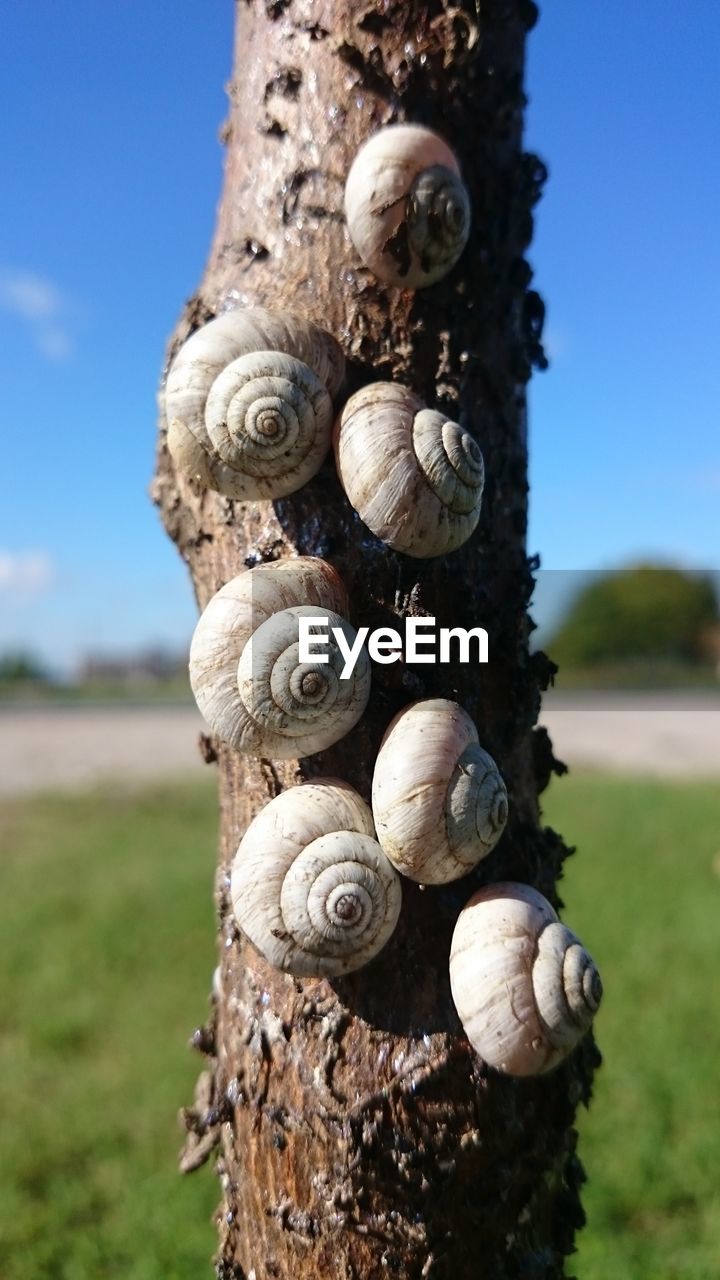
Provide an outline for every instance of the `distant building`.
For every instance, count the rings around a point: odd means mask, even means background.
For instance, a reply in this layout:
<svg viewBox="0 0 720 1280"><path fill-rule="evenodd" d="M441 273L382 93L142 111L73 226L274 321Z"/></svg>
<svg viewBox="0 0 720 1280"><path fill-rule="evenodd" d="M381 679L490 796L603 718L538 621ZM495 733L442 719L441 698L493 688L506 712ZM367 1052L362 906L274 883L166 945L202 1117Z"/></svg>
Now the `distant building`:
<svg viewBox="0 0 720 1280"><path fill-rule="evenodd" d="M81 684L119 684L123 685L158 684L180 679L187 680L187 655L157 649L126 656L119 655L111 656L89 655L82 660L78 668L77 681Z"/></svg>

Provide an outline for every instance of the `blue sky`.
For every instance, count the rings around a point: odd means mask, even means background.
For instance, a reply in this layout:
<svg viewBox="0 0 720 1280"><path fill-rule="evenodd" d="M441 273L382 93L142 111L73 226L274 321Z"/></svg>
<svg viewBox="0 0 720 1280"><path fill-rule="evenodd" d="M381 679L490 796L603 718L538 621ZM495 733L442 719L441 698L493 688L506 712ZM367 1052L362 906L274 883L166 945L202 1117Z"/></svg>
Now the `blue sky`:
<svg viewBox="0 0 720 1280"><path fill-rule="evenodd" d="M221 184L222 151L216 137L224 116L233 16L231 0L126 0L120 5L87 0L5 0L0 65L6 108L0 117L0 147L6 179L0 210L0 408L5 484L0 510L0 649L24 645L64 669L83 651L114 651L155 643L182 647L191 632L196 611L185 571L146 497L153 461L156 386L167 336L203 268ZM657 556L700 568L718 566L720 483L718 348L720 329L720 156L717 145L720 8L713 0L628 5L624 0L548 0L529 45L527 145L547 159L551 172L530 257L548 307L547 343L553 367L531 383L532 514L529 546L550 570L589 569ZM539 596L546 611L573 575L551 573Z"/></svg>

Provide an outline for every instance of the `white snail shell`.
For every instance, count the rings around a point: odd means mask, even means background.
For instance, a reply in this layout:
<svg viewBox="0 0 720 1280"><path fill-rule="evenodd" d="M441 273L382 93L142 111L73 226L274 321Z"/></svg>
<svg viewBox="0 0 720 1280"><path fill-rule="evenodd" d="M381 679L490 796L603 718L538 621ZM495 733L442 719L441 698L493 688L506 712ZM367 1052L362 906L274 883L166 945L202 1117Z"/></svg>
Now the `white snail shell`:
<svg viewBox="0 0 720 1280"><path fill-rule="evenodd" d="M391 862L403 874L424 884L443 884L468 874L492 850L502 834L508 817L507 791L493 759L479 746L478 732L471 718L457 703L442 699L428 699L409 705L395 717L384 736L376 762L372 790L372 807L379 841Z"/></svg>
<svg viewBox="0 0 720 1280"><path fill-rule="evenodd" d="M350 644L356 635L344 617L348 602L340 578L326 562L309 556L254 567L231 580L211 598L195 629L190 650L190 681L197 704L210 727L221 739L243 753L275 759L303 757L325 749L347 734L363 714L370 692L370 662L364 649L350 678L338 679L345 662L332 638L325 651L329 662L298 662L299 619L302 615L327 617L329 627L341 627Z"/></svg>
<svg viewBox="0 0 720 1280"><path fill-rule="evenodd" d="M401 882L374 837L372 814L363 800L348 784L332 779L322 779L287 790L274 799L254 819L241 842L232 867L231 894L234 912L240 927L269 962L281 970L300 976L334 976L351 972L369 962L385 944L396 926L401 904Z"/></svg>
<svg viewBox="0 0 720 1280"><path fill-rule="evenodd" d="M258 306L222 314L192 334L178 352L169 370L165 392L165 407L168 424L168 447L178 466L205 486L240 500L275 499L297 491L319 470L329 448L332 425L332 401L344 378L344 357L336 341L318 326L287 313L272 313Z"/></svg>
<svg viewBox="0 0 720 1280"><path fill-rule="evenodd" d="M335 426L335 450L338 473L349 501L372 532L394 549L421 559L454 551L468 539L478 523L484 482L484 464L480 449L471 434L436 410L428 409L410 389L399 384L380 382L368 385L349 398Z"/></svg>
<svg viewBox="0 0 720 1280"><path fill-rule="evenodd" d="M406 288L420 288L440 280L456 263L468 240L470 228L470 203L455 154L439 135L424 126L403 124L382 128L361 147L348 174L345 193L345 210L349 234L364 264L383 282Z"/></svg>
<svg viewBox="0 0 720 1280"><path fill-rule="evenodd" d="M566 1056L588 1030L601 999L602 987L598 971L577 937L559 921L556 912L542 895L524 884L500 883L481 890L471 898L458 919L451 946L450 975L453 998L468 1039L479 1055L489 1064L512 1076L530 1076L551 1070Z"/></svg>

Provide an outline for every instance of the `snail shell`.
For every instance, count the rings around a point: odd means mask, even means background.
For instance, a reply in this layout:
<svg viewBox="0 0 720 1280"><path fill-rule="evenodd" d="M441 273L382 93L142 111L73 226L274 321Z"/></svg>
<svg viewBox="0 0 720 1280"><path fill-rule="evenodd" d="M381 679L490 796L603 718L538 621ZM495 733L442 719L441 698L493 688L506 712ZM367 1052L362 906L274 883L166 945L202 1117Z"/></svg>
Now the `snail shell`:
<svg viewBox="0 0 720 1280"><path fill-rule="evenodd" d="M470 229L470 205L456 156L440 136L424 126L401 124L383 128L363 145L352 164L346 183L345 210L350 237L364 264L383 282L406 288L420 288L440 280L458 260L467 242Z"/></svg>
<svg viewBox="0 0 720 1280"><path fill-rule="evenodd" d="M257 815L244 835L232 866L231 895L236 920L247 936L272 965L299 976L347 974L369 962L385 944L396 926L401 904L401 882L374 837L372 814L360 796L348 785L334 779L321 779L282 792Z"/></svg>
<svg viewBox="0 0 720 1280"><path fill-rule="evenodd" d="M178 466L205 486L240 500L275 499L297 491L318 471L329 448L332 425L332 397L336 395L344 377L344 358L337 342L321 328L298 317L254 307L222 314L191 335L176 355L168 374L165 395L169 450Z"/></svg>
<svg viewBox="0 0 720 1280"><path fill-rule="evenodd" d="M376 762L372 791L372 805L378 838L388 858L401 873L424 884L445 883L464 876L493 849L502 834L508 817L507 791L493 759L480 747L477 730L470 716L456 703L442 699L429 699L411 704L395 717L384 736Z"/></svg>
<svg viewBox="0 0 720 1280"><path fill-rule="evenodd" d="M576 936L562 924L546 898L524 884L500 883L481 890L471 898L458 919L451 946L450 976L453 999L472 1048L489 1064L512 1076L528 1076L552 1070L571 1050L588 1030L601 999L602 986L598 970Z"/></svg>
<svg viewBox="0 0 720 1280"><path fill-rule="evenodd" d="M399 384L380 382L368 385L349 398L334 430L337 470L349 501L372 532L394 549L421 559L454 551L468 539L478 523L484 482L484 464L480 449L471 434L436 410L428 409L410 389Z"/></svg>
<svg viewBox="0 0 720 1280"><path fill-rule="evenodd" d="M251 568L230 581L211 598L195 629L190 650L190 681L197 704L210 727L220 738L241 752L274 759L302 757L327 748L348 733L363 714L370 692L370 662L363 650L350 678L338 678L345 662L332 637L325 651L329 662L298 662L299 620L301 616L327 616L329 627L341 627L349 644L355 641L355 633L342 615L347 612L347 599L340 579L328 564L311 556Z"/></svg>

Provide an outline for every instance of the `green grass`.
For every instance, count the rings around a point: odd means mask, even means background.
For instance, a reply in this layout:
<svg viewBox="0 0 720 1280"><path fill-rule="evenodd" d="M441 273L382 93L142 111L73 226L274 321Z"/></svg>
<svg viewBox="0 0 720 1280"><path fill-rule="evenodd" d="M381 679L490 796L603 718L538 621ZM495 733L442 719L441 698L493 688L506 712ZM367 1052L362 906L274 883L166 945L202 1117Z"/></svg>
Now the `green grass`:
<svg viewBox="0 0 720 1280"><path fill-rule="evenodd" d="M589 1221L572 1266L580 1280L712 1280L720 1274L720 793L718 785L616 780L585 775L554 782L545 805L545 818L579 848L569 861L561 889L567 921L580 933L601 967L605 988L604 1004L597 1021L597 1036L606 1061L597 1078L593 1106L580 1119L580 1151L589 1179L583 1198Z"/></svg>
<svg viewBox="0 0 720 1280"><path fill-rule="evenodd" d="M98 792L82 797L47 797L0 809L0 971L3 977L0 1004L0 1272L5 1280L94 1280L105 1276L139 1280L209 1276L216 1235L210 1218L218 1197L214 1176L206 1169L183 1181L177 1173L176 1155L183 1139L175 1119L178 1108L190 1100L201 1059L184 1047L194 1025L204 1018L214 958L212 887L215 856L212 788L207 784L138 793Z"/></svg>
<svg viewBox="0 0 720 1280"><path fill-rule="evenodd" d="M210 1219L219 1195L210 1169L182 1180L176 1172L176 1110L190 1099L201 1060L183 1047L194 1025L203 1018L214 959L213 895L215 804L211 783L160 789L35 798L0 808L0 1080L0 1272L5 1280L209 1280L216 1233ZM562 888L568 921L583 936L602 968L606 994L596 1031L605 1056L592 1109L580 1116L581 1154L590 1178L583 1195L589 1221L569 1270L584 1280L713 1280L720 1271L720 963L720 787L610 779L586 775L555 781L546 799L545 818L581 849L569 862Z"/></svg>

